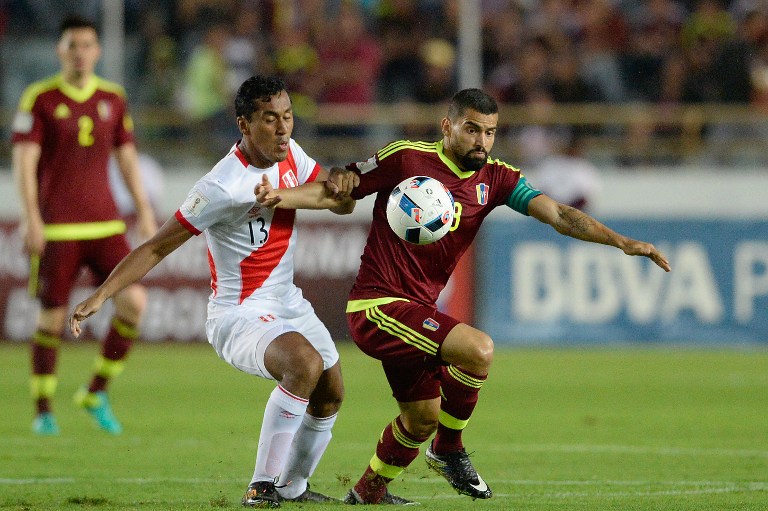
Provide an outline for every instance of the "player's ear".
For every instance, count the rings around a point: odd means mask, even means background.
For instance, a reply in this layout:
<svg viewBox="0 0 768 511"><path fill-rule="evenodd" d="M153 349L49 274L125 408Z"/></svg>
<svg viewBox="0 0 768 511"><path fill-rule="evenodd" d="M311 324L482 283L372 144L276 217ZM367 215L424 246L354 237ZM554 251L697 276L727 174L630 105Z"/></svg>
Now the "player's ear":
<svg viewBox="0 0 768 511"><path fill-rule="evenodd" d="M248 121L242 116L238 116L237 119L237 123L239 130L244 136L248 135L250 131L250 127Z"/></svg>
<svg viewBox="0 0 768 511"><path fill-rule="evenodd" d="M443 135L447 137L450 135L451 131L451 121L447 117L442 119L441 124L441 130Z"/></svg>

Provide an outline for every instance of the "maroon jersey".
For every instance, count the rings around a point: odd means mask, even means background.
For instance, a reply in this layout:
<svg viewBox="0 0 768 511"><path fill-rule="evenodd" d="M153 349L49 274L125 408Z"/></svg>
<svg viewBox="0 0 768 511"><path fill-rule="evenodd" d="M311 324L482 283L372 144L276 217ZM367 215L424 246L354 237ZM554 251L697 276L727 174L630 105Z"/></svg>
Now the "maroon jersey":
<svg viewBox="0 0 768 511"><path fill-rule="evenodd" d="M376 192L372 222L357 278L350 294L350 300L358 300L397 297L428 305L434 304L462 255L473 241L484 219L496 207L505 204L526 215L528 202L540 192L529 187L518 169L497 160L489 160L483 168L475 172L462 171L444 156L442 142L421 142L399 141L388 145L367 161L350 164L348 168L360 174L360 184L352 193L352 198L359 199ZM392 189L403 180L418 175L429 176L441 181L452 194L455 202L455 218L451 231L438 241L428 245L416 245L403 241L390 229L386 216L386 205Z"/></svg>
<svg viewBox="0 0 768 511"><path fill-rule="evenodd" d="M110 191L108 175L108 159L113 148L133 141L132 122L127 110L122 87L94 76L84 89L79 89L65 83L60 74L30 85L22 96L13 125L12 143L30 141L39 144L42 149L38 166L39 202L43 221L47 224L59 224L108 221L120 218Z"/></svg>

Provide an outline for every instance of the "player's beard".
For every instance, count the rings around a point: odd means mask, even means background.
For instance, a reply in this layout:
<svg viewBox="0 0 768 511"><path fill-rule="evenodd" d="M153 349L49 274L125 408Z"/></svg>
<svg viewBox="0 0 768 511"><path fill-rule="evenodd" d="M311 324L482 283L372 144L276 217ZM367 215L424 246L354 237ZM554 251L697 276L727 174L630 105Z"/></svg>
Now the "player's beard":
<svg viewBox="0 0 768 511"><path fill-rule="evenodd" d="M482 159L472 155L472 153L476 152L476 149L472 149L472 150L466 153L461 159L461 165L464 170L470 171L474 172L480 170L485 164L487 160L487 154L484 150Z"/></svg>

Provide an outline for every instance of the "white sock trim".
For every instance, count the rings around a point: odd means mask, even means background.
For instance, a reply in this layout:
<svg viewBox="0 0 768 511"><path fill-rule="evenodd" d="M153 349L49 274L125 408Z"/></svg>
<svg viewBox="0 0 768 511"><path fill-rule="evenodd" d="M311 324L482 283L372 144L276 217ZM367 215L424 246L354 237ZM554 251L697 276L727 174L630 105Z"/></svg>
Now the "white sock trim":
<svg viewBox="0 0 768 511"><path fill-rule="evenodd" d="M317 431L326 431L332 429L337 419L338 413L336 413L328 417L324 417L320 418L313 416L306 412L303 418L303 425L312 430Z"/></svg>
<svg viewBox="0 0 768 511"><path fill-rule="evenodd" d="M270 395L270 399L276 404L285 410L295 415L304 415L308 404L308 400L297 396L284 389L281 385L277 385Z"/></svg>

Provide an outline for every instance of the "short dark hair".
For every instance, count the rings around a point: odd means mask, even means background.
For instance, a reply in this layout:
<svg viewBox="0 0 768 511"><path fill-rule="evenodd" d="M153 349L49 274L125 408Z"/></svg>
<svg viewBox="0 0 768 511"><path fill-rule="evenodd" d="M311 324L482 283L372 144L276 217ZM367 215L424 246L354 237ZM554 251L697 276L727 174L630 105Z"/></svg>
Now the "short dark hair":
<svg viewBox="0 0 768 511"><path fill-rule="evenodd" d="M88 28L93 29L99 36L99 30L96 24L92 21L88 19L78 15L69 15L61 22L59 30L59 37L61 37L64 33L67 30L75 28Z"/></svg>
<svg viewBox="0 0 768 511"><path fill-rule="evenodd" d="M474 110L482 114L488 115L498 113L498 106L495 100L491 96L479 89L475 88L464 89L458 92L453 96L448 109L448 118L453 119L462 114L468 109Z"/></svg>
<svg viewBox="0 0 768 511"><path fill-rule="evenodd" d="M249 120L252 115L257 109L257 101L268 102L272 97L283 91L287 91L285 82L281 77L257 75L249 78L242 83L237 92L235 99L235 113L237 117L241 116Z"/></svg>

